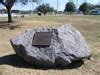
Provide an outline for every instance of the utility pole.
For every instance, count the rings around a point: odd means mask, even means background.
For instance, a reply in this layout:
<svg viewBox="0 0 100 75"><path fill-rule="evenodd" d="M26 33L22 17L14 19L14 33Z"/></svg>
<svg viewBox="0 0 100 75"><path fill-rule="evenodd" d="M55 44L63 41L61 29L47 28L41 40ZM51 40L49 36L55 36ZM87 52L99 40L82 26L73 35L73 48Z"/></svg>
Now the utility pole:
<svg viewBox="0 0 100 75"><path fill-rule="evenodd" d="M59 4L58 0L57 1L57 10L58 12Z"/></svg>
<svg viewBox="0 0 100 75"><path fill-rule="evenodd" d="M32 3L32 10L31 15L33 15L33 9L34 11L33 6L33 1Z"/></svg>
<svg viewBox="0 0 100 75"><path fill-rule="evenodd" d="M76 0L76 6L78 9L78 0Z"/></svg>

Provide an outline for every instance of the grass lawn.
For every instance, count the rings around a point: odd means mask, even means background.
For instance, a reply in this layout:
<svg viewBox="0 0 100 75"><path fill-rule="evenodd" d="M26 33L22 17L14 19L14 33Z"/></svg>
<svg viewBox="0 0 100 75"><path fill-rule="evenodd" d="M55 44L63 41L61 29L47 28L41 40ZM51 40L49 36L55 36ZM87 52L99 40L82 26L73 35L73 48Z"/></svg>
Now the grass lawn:
<svg viewBox="0 0 100 75"><path fill-rule="evenodd" d="M70 16L63 15L57 16L57 15L55 16L28 16L24 18L13 18L14 22L13 24L17 25L17 28L13 30L10 30L9 28L9 24L5 22L8 19L6 18L0 18L0 75L100 75L100 43L100 16L79 16L74 15ZM33 28L44 27L53 27L62 25L64 24L70 24L77 28L82 34L85 38L88 45L92 52L92 56L93 56L92 60L90 60L86 61L83 65L77 68L71 69L57 70L53 69L45 70L33 69L24 67L21 65L26 65L22 63L24 62L19 60L21 59L13 55L11 54L16 54L15 53L9 41L11 37L13 37L22 33L26 31L25 30ZM12 55L12 57L10 56Z"/></svg>

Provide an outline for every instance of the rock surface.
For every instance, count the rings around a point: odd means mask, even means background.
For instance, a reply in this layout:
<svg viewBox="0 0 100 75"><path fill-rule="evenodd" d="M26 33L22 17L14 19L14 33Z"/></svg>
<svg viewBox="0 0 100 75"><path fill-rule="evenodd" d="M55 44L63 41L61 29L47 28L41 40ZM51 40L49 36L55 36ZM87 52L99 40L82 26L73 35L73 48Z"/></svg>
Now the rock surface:
<svg viewBox="0 0 100 75"><path fill-rule="evenodd" d="M90 50L89 50L84 38L79 31L78 32L75 28L70 25L62 25L61 27L55 28L43 28L28 30L23 34L19 36L13 38L12 37L10 41L16 53L26 61L36 65L39 66L48 67L52 67L56 65L65 66L66 66L74 61L82 59L87 58L90 56ZM53 37L51 39L51 45L48 47L44 48L40 48L32 46L33 34L34 36L35 32L51 32L53 33Z"/></svg>

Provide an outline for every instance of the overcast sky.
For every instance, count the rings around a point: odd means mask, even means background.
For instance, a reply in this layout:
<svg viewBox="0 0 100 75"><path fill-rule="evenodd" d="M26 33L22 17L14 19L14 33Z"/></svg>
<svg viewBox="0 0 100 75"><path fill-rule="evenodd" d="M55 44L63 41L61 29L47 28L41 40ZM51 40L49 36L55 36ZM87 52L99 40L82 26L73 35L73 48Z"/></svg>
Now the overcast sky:
<svg viewBox="0 0 100 75"><path fill-rule="evenodd" d="M18 3L14 5L12 9L25 10L32 10L36 8L36 6L40 5L39 4L33 3L27 3L27 5L22 5L19 3ZM100 3L100 0L73 0L74 4L77 6L78 6L84 2L85 1L89 2L90 3L96 4ZM49 3L50 5L51 6L55 8L56 10L57 8L57 0L42 0L41 5L42 3L46 4L44 3ZM64 10L65 6L65 4L70 0L58 0L58 6L59 4L58 9L59 10ZM0 6L0 9L4 8L1 4Z"/></svg>

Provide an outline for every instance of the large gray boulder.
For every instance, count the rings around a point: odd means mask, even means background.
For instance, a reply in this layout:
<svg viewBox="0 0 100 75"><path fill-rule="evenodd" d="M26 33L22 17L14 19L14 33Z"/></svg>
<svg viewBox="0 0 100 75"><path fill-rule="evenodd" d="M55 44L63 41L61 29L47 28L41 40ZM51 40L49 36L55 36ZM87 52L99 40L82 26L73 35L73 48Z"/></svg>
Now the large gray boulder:
<svg viewBox="0 0 100 75"><path fill-rule="evenodd" d="M84 38L81 34L80 32L70 25L62 25L61 27L53 28L43 28L28 30L26 32L19 36L13 38L12 37L10 41L16 53L26 61L30 63L34 64L38 66L48 67L52 67L56 65L66 66L74 61L80 60L86 58L88 58L90 55L90 50L89 50ZM33 37L36 32L52 32L53 35L51 39L51 45L48 47L43 48L39 48L34 46L32 46L32 43Z"/></svg>

